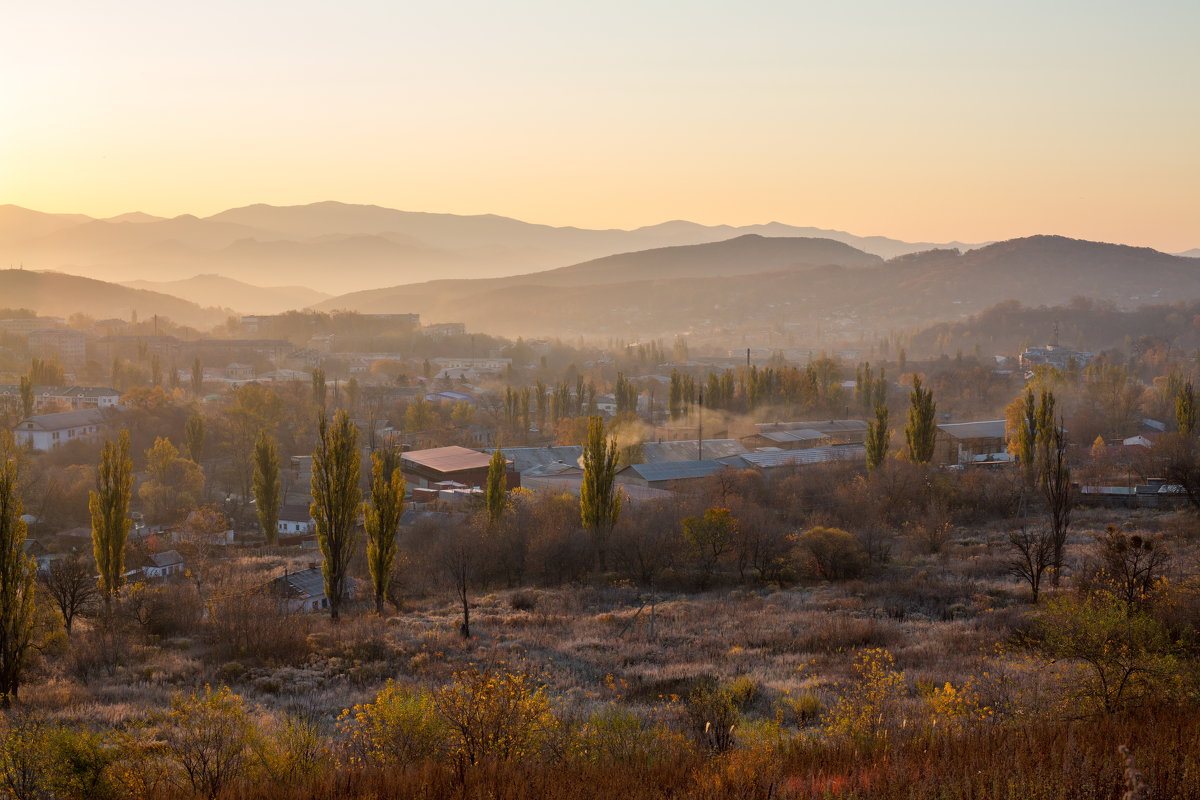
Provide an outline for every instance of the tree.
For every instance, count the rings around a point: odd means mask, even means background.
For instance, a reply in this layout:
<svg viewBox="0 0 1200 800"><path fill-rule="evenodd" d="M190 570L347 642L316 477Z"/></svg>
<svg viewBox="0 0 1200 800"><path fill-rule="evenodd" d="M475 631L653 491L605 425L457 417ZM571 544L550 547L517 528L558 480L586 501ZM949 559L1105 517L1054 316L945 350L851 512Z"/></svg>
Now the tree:
<svg viewBox="0 0 1200 800"><path fill-rule="evenodd" d="M146 466L147 478L139 489L138 494L143 503L147 518L153 522L175 522L200 501L204 487L204 477L198 465L189 459L181 457L177 448L166 437L157 437L154 444L146 453Z"/></svg>
<svg viewBox="0 0 1200 800"><path fill-rule="evenodd" d="M196 356L193 362L191 374L191 388L193 397L198 398L202 396L203 392L204 375L202 362L199 356Z"/></svg>
<svg viewBox="0 0 1200 800"><path fill-rule="evenodd" d="M185 443L190 459L198 464L201 464L205 441L205 422L203 416L197 414L188 418L184 429Z"/></svg>
<svg viewBox="0 0 1200 800"><path fill-rule="evenodd" d="M364 506L364 517L367 540L367 563L374 591L376 611L381 617L397 550L397 534L403 513L406 482L401 471L399 453L394 450L381 450L372 454L372 478L370 502Z"/></svg>
<svg viewBox="0 0 1200 800"><path fill-rule="evenodd" d="M35 408L35 398L32 380L29 376L21 376L20 381L20 396L22 407L22 414L23 418L27 418L33 415Z"/></svg>
<svg viewBox="0 0 1200 800"><path fill-rule="evenodd" d="M1010 430L1010 444L1013 456L1020 468L1028 486L1032 486L1036 475L1035 466L1037 453L1036 442L1038 431L1038 423L1037 408L1032 388L1028 388L1025 394L1017 402L1015 418L1015 429Z"/></svg>
<svg viewBox="0 0 1200 800"><path fill-rule="evenodd" d="M312 396L312 403L320 410L324 410L326 405L326 397L327 391L325 370L320 367L316 367L311 374Z"/></svg>
<svg viewBox="0 0 1200 800"><path fill-rule="evenodd" d="M19 492L18 467L11 434L4 432L0 444L0 557L0 707L8 708L17 694L26 660L33 643L36 562L23 551L27 535Z"/></svg>
<svg viewBox="0 0 1200 800"><path fill-rule="evenodd" d="M604 572L607 568L607 544L621 512L622 496L613 482L618 461L618 449L615 439L606 438L603 418L593 415L588 422L587 438L583 447L583 477L580 492L580 503L582 523L591 533L595 555L600 570Z"/></svg>
<svg viewBox="0 0 1200 800"><path fill-rule="evenodd" d="M801 549L800 559L807 562L808 569L817 576L826 580L841 580L859 577L865 570L868 560L866 551L855 537L847 531L835 528L817 527L803 532L797 539Z"/></svg>
<svg viewBox="0 0 1200 800"><path fill-rule="evenodd" d="M880 404L875 406L875 421L868 423L866 438L866 445L867 469L871 473L885 462L890 444L889 413L886 405Z"/></svg>
<svg viewBox="0 0 1200 800"><path fill-rule="evenodd" d="M1186 435L1192 435L1196 433L1200 416L1200 410L1197 406L1195 392L1192 382L1188 381L1181 386L1175 400L1175 410L1177 423L1179 431Z"/></svg>
<svg viewBox="0 0 1200 800"><path fill-rule="evenodd" d="M260 528L266 539L268 545L274 545L278 528L280 497L280 467L276 444L273 438L265 431L260 431L255 443L254 458L253 491Z"/></svg>
<svg viewBox="0 0 1200 800"><path fill-rule="evenodd" d="M347 572L356 545L355 527L361 503L360 474L360 457L357 440L357 431L344 409L335 413L332 426L323 415L318 423L318 442L313 458L311 515L315 522L318 541L323 558L322 568L325 592L329 602L331 617L336 622L339 618L340 606L347 589Z"/></svg>
<svg viewBox="0 0 1200 800"><path fill-rule="evenodd" d="M681 521L684 539L701 568L700 588L707 590L719 561L733 549L738 533L737 521L728 508L708 508L702 517L688 517Z"/></svg>
<svg viewBox="0 0 1200 800"><path fill-rule="evenodd" d="M1018 529L1009 532L1009 541L1013 551L1013 556L1010 562L1010 571L1030 585L1031 593L1031 602L1035 604L1038 602L1042 580L1045 573L1053 564L1054 540L1051 529L1040 526L1031 527L1023 525Z"/></svg>
<svg viewBox="0 0 1200 800"><path fill-rule="evenodd" d="M1170 559L1169 551L1163 545L1160 537L1136 533L1128 534L1110 525L1104 535L1098 538L1097 564L1092 580L1104 587L1129 608L1131 612L1143 606Z"/></svg>
<svg viewBox="0 0 1200 800"><path fill-rule="evenodd" d="M539 740L555 723L550 701L530 670L489 672L473 667L455 674L453 682L433 691L434 707L453 733L453 751L464 764L474 765L484 761L519 761L533 757Z"/></svg>
<svg viewBox="0 0 1200 800"><path fill-rule="evenodd" d="M1051 581L1053 586L1059 587L1064 561L1064 550L1074 502L1074 490L1071 480L1071 472L1066 459L1067 439L1060 424L1051 423L1049 432L1041 449L1041 470L1040 481L1049 519L1052 542Z"/></svg>
<svg viewBox="0 0 1200 800"><path fill-rule="evenodd" d="M493 452L490 461L485 490L485 504L489 529L494 530L499 523L508 502L507 485L507 462L501 449L497 447Z"/></svg>
<svg viewBox="0 0 1200 800"><path fill-rule="evenodd" d="M920 464L929 463L933 458L937 434L936 419L936 404L933 400L932 390L924 388L919 375L915 375L910 396L910 405L907 423L905 427L905 435L908 457L912 462Z"/></svg>
<svg viewBox="0 0 1200 800"><path fill-rule="evenodd" d="M70 635L74 618L88 608L97 596L96 580L91 569L77 554L53 560L45 571L38 576L47 593L58 608L63 618L65 631Z"/></svg>
<svg viewBox="0 0 1200 800"><path fill-rule="evenodd" d="M126 541L130 527L128 512L133 482L131 460L129 454L129 436L127 431L122 431L117 442L108 439L104 444L97 476L97 490L89 494L89 509L91 514L93 551L99 576L99 586L107 607L120 590L124 571Z"/></svg>

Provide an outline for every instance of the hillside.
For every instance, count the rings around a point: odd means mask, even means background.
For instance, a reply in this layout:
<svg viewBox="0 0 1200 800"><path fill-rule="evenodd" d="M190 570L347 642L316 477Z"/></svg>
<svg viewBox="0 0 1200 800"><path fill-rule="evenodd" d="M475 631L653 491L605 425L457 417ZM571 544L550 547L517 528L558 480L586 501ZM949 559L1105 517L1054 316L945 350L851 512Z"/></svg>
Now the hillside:
<svg viewBox="0 0 1200 800"><path fill-rule="evenodd" d="M832 319L848 335L955 320L1011 298L1032 305L1065 303L1082 294L1126 309L1157 302L1200 298L1200 263L1148 249L1043 236L1000 242L974 251L936 250L869 265L866 253L847 264L816 264L770 256L766 248L811 247L812 240L742 238L693 248L625 254L554 271L499 280L433 282L335 297L318 306L374 312L416 311L429 320L453 320L498 333L530 335L560 334L657 336L688 329L746 328L792 325L798 333L810 333Z"/></svg>
<svg viewBox="0 0 1200 800"><path fill-rule="evenodd" d="M197 274L221 274L259 285L276 285L284 273L287 280L334 293L416 282L435 276L447 278L496 277L550 269L619 253L728 240L744 234L832 239L884 258L940 246L773 223L740 227L674 221L632 230L597 230L534 224L495 215L470 216L402 211L374 206L324 202L301 206L279 207L260 204L228 210L202 219L188 214L166 220L136 211L97 221L80 215L50 215L11 206L0 207L0 264L56 269L108 280L181 280Z"/></svg>
<svg viewBox="0 0 1200 800"><path fill-rule="evenodd" d="M186 325L208 328L225 320L228 311L212 308L202 308L197 304L161 293L137 289L73 275L27 270L9 269L0 271L0 294L6 307L30 309L42 315L68 317L78 312L99 319L117 317L128 319L134 311L143 319L156 314Z"/></svg>
<svg viewBox="0 0 1200 800"><path fill-rule="evenodd" d="M329 298L326 294L301 286L284 286L262 287L218 275L209 274L178 281L130 281L122 285L132 288L152 291L191 301L203 306L226 307L245 314L273 314L288 310L303 308Z"/></svg>

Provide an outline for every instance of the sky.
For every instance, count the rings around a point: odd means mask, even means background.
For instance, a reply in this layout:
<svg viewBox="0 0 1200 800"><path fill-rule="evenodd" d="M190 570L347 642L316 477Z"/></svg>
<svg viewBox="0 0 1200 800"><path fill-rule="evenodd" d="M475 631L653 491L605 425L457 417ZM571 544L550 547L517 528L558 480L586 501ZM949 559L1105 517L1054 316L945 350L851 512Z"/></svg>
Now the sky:
<svg viewBox="0 0 1200 800"><path fill-rule="evenodd" d="M203 216L250 203L297 204L335 199L417 211L500 214L545 224L627 228L681 218L707 224L791 223L918 241L986 241L1042 233L1150 246L1173 252L1200 246L1200 46L1200 4L1190 0L1138 2L853 0L839 2L469 1L426 2L209 0L205 3L40 0L6 7L0 34L0 203L104 217L130 211Z"/></svg>

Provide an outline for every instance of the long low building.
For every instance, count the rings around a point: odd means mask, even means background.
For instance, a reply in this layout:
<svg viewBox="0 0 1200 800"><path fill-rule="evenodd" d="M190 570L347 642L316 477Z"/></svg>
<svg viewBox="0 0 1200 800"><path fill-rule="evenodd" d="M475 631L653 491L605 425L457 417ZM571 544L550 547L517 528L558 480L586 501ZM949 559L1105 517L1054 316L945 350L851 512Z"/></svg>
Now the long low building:
<svg viewBox="0 0 1200 800"><path fill-rule="evenodd" d="M19 446L26 446L35 451L46 452L71 441L100 439L107 433L109 425L106 410L97 408L32 416L20 422L13 430L14 440Z"/></svg>
<svg viewBox="0 0 1200 800"><path fill-rule="evenodd" d="M108 387L68 386L33 386L34 411L40 411L49 406L61 406L74 410L89 408L109 408L118 406L122 394L118 390ZM17 385L0 385L0 398L6 401L19 403L21 399L21 387Z"/></svg>
<svg viewBox="0 0 1200 800"><path fill-rule="evenodd" d="M938 429L935 447L935 462L940 464L955 465L1008 461L1006 420L991 420L941 424Z"/></svg>
<svg viewBox="0 0 1200 800"><path fill-rule="evenodd" d="M448 481L453 481L468 487L480 487L485 485L490 465L491 455L479 451L457 446L444 447L406 452L401 455L401 470L410 487L425 488ZM512 460L506 458L508 487L519 486L519 474L513 470Z"/></svg>

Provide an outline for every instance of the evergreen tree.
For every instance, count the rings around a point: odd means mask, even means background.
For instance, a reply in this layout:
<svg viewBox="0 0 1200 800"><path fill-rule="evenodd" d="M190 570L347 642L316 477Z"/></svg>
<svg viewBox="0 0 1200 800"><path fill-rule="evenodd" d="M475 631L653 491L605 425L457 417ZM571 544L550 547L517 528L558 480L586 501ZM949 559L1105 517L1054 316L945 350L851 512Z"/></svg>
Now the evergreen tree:
<svg viewBox="0 0 1200 800"><path fill-rule="evenodd" d="M937 434L936 417L936 404L933 399L931 390L924 388L919 375L914 375L913 386L910 396L910 405L907 423L905 427L905 436L908 459L919 464L929 463L933 458Z"/></svg>
<svg viewBox="0 0 1200 800"><path fill-rule="evenodd" d="M889 416L887 406L880 404L875 406L875 420L869 423L866 438L867 471L872 472L884 463L886 459L890 443Z"/></svg>
<svg viewBox="0 0 1200 800"><path fill-rule="evenodd" d="M0 434L0 707L8 708L17 695L24 666L31 648L34 623L36 562L23 551L27 534L19 494L17 461L11 434L4 432Z"/></svg>
<svg viewBox="0 0 1200 800"><path fill-rule="evenodd" d="M1195 392L1192 382L1188 381L1181 386L1176 396L1175 411L1178 428L1181 433L1191 436L1197 432L1198 416L1200 416L1200 409L1197 408Z"/></svg>
<svg viewBox="0 0 1200 800"><path fill-rule="evenodd" d="M318 541L323 558L324 587L333 620L338 620L342 600L346 593L347 572L356 544L355 530L362 494L359 486L360 460L356 430L345 410L335 412L332 426L323 414L319 421L317 447L313 454L311 515L315 522Z"/></svg>
<svg viewBox="0 0 1200 800"><path fill-rule="evenodd" d="M367 562L374 593L376 611L381 617L394 561L397 551L397 534L404 507L406 483L400 468L400 456L398 450L379 450L372 454L372 478L370 502L364 506L364 517L367 540Z"/></svg>
<svg viewBox="0 0 1200 800"><path fill-rule="evenodd" d="M188 418L184 428L186 446L191 460L199 464L203 454L205 439L205 422L203 416L197 414Z"/></svg>
<svg viewBox="0 0 1200 800"><path fill-rule="evenodd" d="M254 467L252 488L254 496L259 524L269 546L275 543L278 527L281 485L280 478L280 466L275 440L264 430L260 430L254 445Z"/></svg>
<svg viewBox="0 0 1200 800"><path fill-rule="evenodd" d="M191 379L191 388L193 397L198 398L202 396L203 392L204 375L202 362L199 356L196 356L193 361ZM117 370L117 366L114 361L114 375Z"/></svg>
<svg viewBox="0 0 1200 800"><path fill-rule="evenodd" d="M603 419L597 415L589 418L588 433L583 448L583 477L580 494L580 503L582 523L591 533L599 569L604 572L607 568L607 544L621 512L622 498L613 481L618 461L618 450L615 439L606 437Z"/></svg>
<svg viewBox="0 0 1200 800"><path fill-rule="evenodd" d="M122 431L116 443L108 439L104 444L97 476L97 490L90 493L89 506L91 517L93 552L99 577L99 585L107 607L120 590L125 566L125 548L130 526L128 511L133 482L133 473L129 450L130 445L128 431Z"/></svg>
<svg viewBox="0 0 1200 800"><path fill-rule="evenodd" d="M497 447L493 452L489 465L485 491L485 500L489 529L494 530L498 524L505 510L508 498L507 489L507 464L501 448Z"/></svg>

